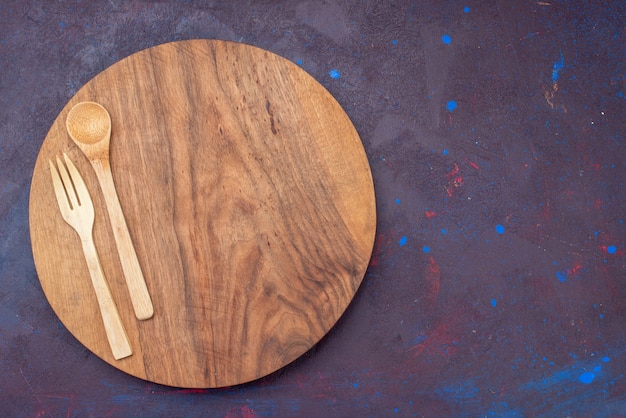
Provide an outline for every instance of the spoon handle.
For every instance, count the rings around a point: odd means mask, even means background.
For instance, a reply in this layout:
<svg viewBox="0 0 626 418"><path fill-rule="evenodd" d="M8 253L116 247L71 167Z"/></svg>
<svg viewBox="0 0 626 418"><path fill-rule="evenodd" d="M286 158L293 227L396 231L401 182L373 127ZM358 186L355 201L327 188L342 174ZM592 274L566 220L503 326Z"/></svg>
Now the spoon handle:
<svg viewBox="0 0 626 418"><path fill-rule="evenodd" d="M104 197L119 255L126 282L137 319L144 320L151 318L154 312L153 306L139 262L128 229L118 198L110 168L110 164L108 160L90 160L99 181Z"/></svg>

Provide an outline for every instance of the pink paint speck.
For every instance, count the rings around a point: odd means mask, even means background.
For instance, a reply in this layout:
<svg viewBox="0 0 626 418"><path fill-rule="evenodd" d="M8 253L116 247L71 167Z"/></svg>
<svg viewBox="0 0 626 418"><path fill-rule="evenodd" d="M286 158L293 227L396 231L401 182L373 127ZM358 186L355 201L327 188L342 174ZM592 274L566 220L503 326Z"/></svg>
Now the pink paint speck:
<svg viewBox="0 0 626 418"><path fill-rule="evenodd" d="M252 409L245 405L242 405L242 406L231 409L229 413L224 417L226 418L257 418L258 416Z"/></svg>

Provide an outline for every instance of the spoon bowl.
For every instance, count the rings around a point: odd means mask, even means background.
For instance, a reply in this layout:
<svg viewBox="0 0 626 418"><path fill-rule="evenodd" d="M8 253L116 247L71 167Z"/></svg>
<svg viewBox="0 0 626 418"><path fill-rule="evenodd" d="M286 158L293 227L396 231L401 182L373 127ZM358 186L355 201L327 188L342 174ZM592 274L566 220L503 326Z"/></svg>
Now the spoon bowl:
<svg viewBox="0 0 626 418"><path fill-rule="evenodd" d="M109 147L111 132L111 119L107 110L99 104L94 102L81 102L74 106L67 115L66 122L67 131L74 142L90 160L94 158L109 160Z"/></svg>
<svg viewBox="0 0 626 418"><path fill-rule="evenodd" d="M111 128L111 121L109 113L104 107L97 103L93 102L81 102L72 108L67 116L66 123L69 134L76 141L88 144L93 144L110 138Z"/></svg>

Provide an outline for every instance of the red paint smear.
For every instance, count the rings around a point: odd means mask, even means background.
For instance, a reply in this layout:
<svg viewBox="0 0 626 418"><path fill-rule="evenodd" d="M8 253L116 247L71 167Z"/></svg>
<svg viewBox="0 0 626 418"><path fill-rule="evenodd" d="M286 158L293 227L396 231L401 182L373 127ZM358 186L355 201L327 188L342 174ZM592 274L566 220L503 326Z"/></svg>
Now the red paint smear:
<svg viewBox="0 0 626 418"><path fill-rule="evenodd" d="M243 405L242 407L230 409L232 410L224 417L227 418L255 418L259 416L252 410L252 409L247 406Z"/></svg>
<svg viewBox="0 0 626 418"><path fill-rule="evenodd" d="M413 351L412 358L414 359L423 353L434 354L446 354L449 356L453 355L459 349L452 344L459 340L452 331L452 324L447 321L441 321L432 332L428 334L426 339L422 342L415 345L407 349L407 351Z"/></svg>
<svg viewBox="0 0 626 418"><path fill-rule="evenodd" d="M425 211L425 214L426 218L430 218L429 219L437 216L437 213L433 211Z"/></svg>
<svg viewBox="0 0 626 418"><path fill-rule="evenodd" d="M439 294L440 288L440 269L432 256L431 256L429 260L429 264L426 270L426 274L425 274L428 285L429 290L428 297L431 301L437 298Z"/></svg>
<svg viewBox="0 0 626 418"><path fill-rule="evenodd" d="M598 209L602 209L602 202L601 200L596 198L595 200L594 198L594 208L600 210Z"/></svg>
<svg viewBox="0 0 626 418"><path fill-rule="evenodd" d="M208 393L208 390L204 389L179 389L181 390L177 390L176 393L191 394L204 394Z"/></svg>
<svg viewBox="0 0 626 418"><path fill-rule="evenodd" d="M456 164L455 162L454 167L450 172L446 174L446 177L449 179L453 177L458 173L459 173L459 168L457 162Z"/></svg>
<svg viewBox="0 0 626 418"><path fill-rule="evenodd" d="M374 245L371 258L370 261L370 266L372 267L376 266L380 263L381 247L382 241L385 235L381 234L376 238Z"/></svg>
<svg viewBox="0 0 626 418"><path fill-rule="evenodd" d="M446 174L446 178L448 179L448 184L446 188L447 194L450 196L452 196L454 192L454 189L462 185L463 183L463 176L458 175L460 170L458 164L455 162L454 167L451 171Z"/></svg>
<svg viewBox="0 0 626 418"><path fill-rule="evenodd" d="M67 393L41 393L36 398L43 407L43 404L40 398L54 399L58 399L68 401L66 417L74 416L73 412L74 408L75 395ZM37 413L36 417L38 418L44 415L53 416L43 408Z"/></svg>
<svg viewBox="0 0 626 418"><path fill-rule="evenodd" d="M567 270L566 272L568 277L572 277L576 276L583 267L583 264L579 262L577 262L572 268Z"/></svg>
<svg viewBox="0 0 626 418"><path fill-rule="evenodd" d="M369 266L372 267L376 266L386 257L389 250L389 244L393 241L388 237L394 237L398 232L392 229L389 234L378 234L375 241L373 250Z"/></svg>
<svg viewBox="0 0 626 418"><path fill-rule="evenodd" d="M472 161L468 159L466 159L467 161L471 166L473 168L476 170L479 170L479 166L477 164Z"/></svg>
<svg viewBox="0 0 626 418"><path fill-rule="evenodd" d="M460 176L456 176L451 182L450 181L446 189L448 196L452 196L454 193L455 189L463 185L463 177Z"/></svg>

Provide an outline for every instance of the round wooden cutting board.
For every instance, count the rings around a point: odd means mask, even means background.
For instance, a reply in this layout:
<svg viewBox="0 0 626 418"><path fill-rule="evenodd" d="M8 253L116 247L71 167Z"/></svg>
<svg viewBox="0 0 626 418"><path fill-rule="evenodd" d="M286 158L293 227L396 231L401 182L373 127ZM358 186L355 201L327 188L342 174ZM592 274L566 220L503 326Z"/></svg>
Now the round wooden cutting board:
<svg viewBox="0 0 626 418"><path fill-rule="evenodd" d="M114 64L85 85L60 112L43 143L34 171L30 197L30 224L33 255L42 287L54 311L70 332L92 352L120 370L149 381L172 386L194 388L221 387L247 382L276 371L307 351L325 335L346 309L362 281L372 252L376 222L374 190L369 165L360 138L342 108L320 84L292 62L256 47L224 41L195 40L164 44L137 53ZM135 319L99 183L87 159L72 142L64 125L69 110L80 101L97 101L109 111L112 121L110 160L117 192L154 305L154 317L143 322ZM91 192L96 214L94 236L100 259L131 344L134 355L115 361L110 349L78 235L63 221L53 190L48 160L65 152L76 165Z"/></svg>

